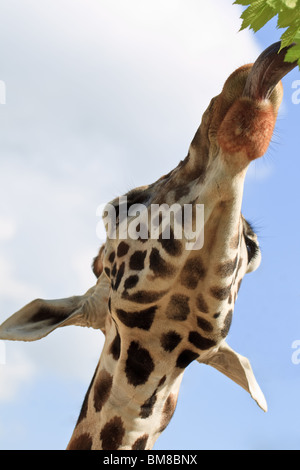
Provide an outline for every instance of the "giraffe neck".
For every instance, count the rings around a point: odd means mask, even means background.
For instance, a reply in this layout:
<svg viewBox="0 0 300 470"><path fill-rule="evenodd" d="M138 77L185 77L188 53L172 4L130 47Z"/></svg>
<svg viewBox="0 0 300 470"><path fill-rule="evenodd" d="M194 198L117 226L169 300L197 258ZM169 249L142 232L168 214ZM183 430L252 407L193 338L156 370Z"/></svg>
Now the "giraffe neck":
<svg viewBox="0 0 300 470"><path fill-rule="evenodd" d="M136 341L131 341L129 345L122 345L120 349L119 336L114 327L106 339L102 354L86 396L75 428L67 449L72 450L138 450L151 449L157 439L167 426L175 411L183 370L178 370L170 375L164 363L155 365L155 370L150 374L150 361L141 345ZM121 353L122 349L127 349L126 354L129 358L128 352L131 348L132 364L128 364ZM113 329L114 335L110 334Z"/></svg>

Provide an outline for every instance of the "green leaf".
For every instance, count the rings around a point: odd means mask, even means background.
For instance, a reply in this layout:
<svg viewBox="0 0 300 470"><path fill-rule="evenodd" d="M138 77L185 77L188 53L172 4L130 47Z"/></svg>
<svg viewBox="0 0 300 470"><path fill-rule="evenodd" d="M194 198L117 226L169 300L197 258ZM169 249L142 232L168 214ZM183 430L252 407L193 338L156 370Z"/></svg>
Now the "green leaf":
<svg viewBox="0 0 300 470"><path fill-rule="evenodd" d="M246 6L250 5L251 1L252 0L237 0L232 4L243 5L241 6Z"/></svg>
<svg viewBox="0 0 300 470"><path fill-rule="evenodd" d="M295 37L298 31L298 26L296 25L294 26L290 26L282 35L280 39L281 39L281 48L286 47L290 45L294 42Z"/></svg>
<svg viewBox="0 0 300 470"><path fill-rule="evenodd" d="M285 56L285 61L290 62L292 62L300 60L300 44L292 47L288 50Z"/></svg>
<svg viewBox="0 0 300 470"><path fill-rule="evenodd" d="M284 28L286 29L281 36L281 49L295 43L297 44L289 49L286 55L286 60L292 62L297 61L300 69L300 0L235 0L235 2L233 3L248 7L241 13L242 24L240 30L250 27L255 33L260 29L275 16L278 15L277 26L278 29Z"/></svg>
<svg viewBox="0 0 300 470"><path fill-rule="evenodd" d="M271 19L276 15L276 11L265 2L265 0L256 0L242 13L241 18L243 21L241 29L244 29L249 26L256 32L260 29Z"/></svg>
<svg viewBox="0 0 300 470"><path fill-rule="evenodd" d="M277 27L280 28L285 28L290 26L291 25L295 25L300 26L300 15L298 9L289 9L285 8L278 12L278 16Z"/></svg>
<svg viewBox="0 0 300 470"><path fill-rule="evenodd" d="M277 12L281 7L282 5L281 0L268 0L265 2Z"/></svg>
<svg viewBox="0 0 300 470"><path fill-rule="evenodd" d="M282 0L282 4L283 3L287 6L285 7L291 8L295 8L297 4L297 1L299 0Z"/></svg>

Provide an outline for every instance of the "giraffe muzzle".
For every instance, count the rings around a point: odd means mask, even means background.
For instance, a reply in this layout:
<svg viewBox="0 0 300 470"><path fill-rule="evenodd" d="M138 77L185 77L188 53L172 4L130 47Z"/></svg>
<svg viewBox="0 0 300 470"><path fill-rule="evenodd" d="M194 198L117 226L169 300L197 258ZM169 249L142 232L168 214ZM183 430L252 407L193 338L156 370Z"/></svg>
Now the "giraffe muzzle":
<svg viewBox="0 0 300 470"><path fill-rule="evenodd" d="M261 100L268 99L276 86L283 77L297 66L297 62L288 62L284 61L287 50L294 45L293 44L280 50L281 44L280 42L276 42L263 51L254 63L247 79L243 93L243 96L256 100Z"/></svg>

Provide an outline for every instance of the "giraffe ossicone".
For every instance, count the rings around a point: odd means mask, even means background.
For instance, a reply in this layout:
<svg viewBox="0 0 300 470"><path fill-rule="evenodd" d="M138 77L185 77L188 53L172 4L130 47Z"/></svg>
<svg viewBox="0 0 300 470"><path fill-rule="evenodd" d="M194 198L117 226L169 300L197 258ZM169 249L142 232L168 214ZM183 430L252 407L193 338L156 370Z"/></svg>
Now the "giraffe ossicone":
<svg viewBox="0 0 300 470"><path fill-rule="evenodd" d="M280 51L280 42L265 50L254 64L242 66L230 75L219 95L211 100L189 149L188 155L175 169L152 184L135 189L126 194L126 214L119 199L112 201L113 215L105 214L106 225L113 221L116 236L111 237L108 229L106 240L93 262L93 270L97 278L96 284L83 295L54 300L37 299L24 307L9 318L0 326L0 340L34 341L46 336L56 328L71 325L86 326L101 330L106 337L99 362L84 400L68 449L103 449L107 450L130 449L135 450L150 449L168 424L174 412L184 370L194 360L214 367L245 389L263 410L267 410L266 401L253 373L249 360L231 349L226 342L239 287L245 274L255 270L260 262L260 252L257 238L250 225L241 214L244 181L249 162L262 156L267 150L273 131L282 97L281 78L296 66L284 61L286 49ZM195 217L190 217L189 233L197 233L195 244L204 233L203 244L195 249L187 249L185 243L191 241L184 228L182 208L189 204L194 216L198 204L204 207L202 229L195 232ZM164 206L180 208L164 223L164 214L158 213L155 218L156 237L149 236L151 208ZM124 224L134 227L134 236L120 236ZM137 207L143 207L143 219L137 220Z"/></svg>

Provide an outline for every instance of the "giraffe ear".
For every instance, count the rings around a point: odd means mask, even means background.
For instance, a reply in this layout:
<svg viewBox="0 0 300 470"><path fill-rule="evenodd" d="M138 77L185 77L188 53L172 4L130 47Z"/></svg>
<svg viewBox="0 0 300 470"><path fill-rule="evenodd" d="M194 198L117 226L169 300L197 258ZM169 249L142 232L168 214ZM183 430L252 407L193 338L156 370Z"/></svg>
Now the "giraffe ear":
<svg viewBox="0 0 300 470"><path fill-rule="evenodd" d="M36 341L44 337L59 327L71 325L86 326L104 330L105 318L107 313L108 291L108 283L101 277L95 286L88 291L85 295L53 300L49 300L37 299L28 304L10 317L0 326L0 340Z"/></svg>
<svg viewBox="0 0 300 470"><path fill-rule="evenodd" d="M263 411L267 411L267 404L264 396L256 380L249 360L245 357L237 353L224 341L216 353L206 361L203 362L215 368L224 374L246 390L252 397Z"/></svg>
<svg viewBox="0 0 300 470"><path fill-rule="evenodd" d="M32 341L40 339L44 337L57 328L69 324L75 324L78 317L80 318L80 297L71 297L71 298L52 300L37 299L31 302L11 316L0 326L0 339L5 340L11 340Z"/></svg>

